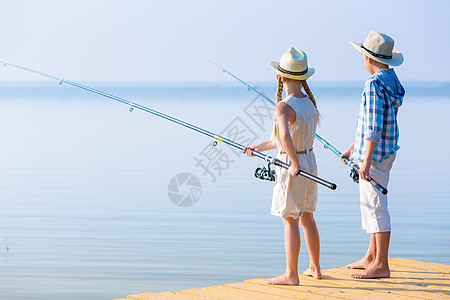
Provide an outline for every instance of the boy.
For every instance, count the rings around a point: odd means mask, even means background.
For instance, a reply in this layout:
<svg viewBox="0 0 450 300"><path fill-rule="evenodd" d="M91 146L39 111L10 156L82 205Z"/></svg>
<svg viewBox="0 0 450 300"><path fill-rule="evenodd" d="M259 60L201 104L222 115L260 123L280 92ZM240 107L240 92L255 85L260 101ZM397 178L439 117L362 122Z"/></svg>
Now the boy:
<svg viewBox="0 0 450 300"><path fill-rule="evenodd" d="M382 194L369 183L371 177L383 186L387 187L390 171L399 146L397 145L399 134L397 122L397 112L402 103L405 92L393 69L388 66L399 66L403 61L403 56L394 46L394 40L385 34L371 31L363 44L350 43L362 54L365 67L372 77L366 81L360 104L355 141L351 145L341 156L357 160L360 167L360 201L362 221L362 228L371 234L369 248L363 258L346 266L353 269L366 269L358 273L352 274L352 278L384 278L390 276L388 261L388 255L391 227L388 209L387 196Z"/></svg>

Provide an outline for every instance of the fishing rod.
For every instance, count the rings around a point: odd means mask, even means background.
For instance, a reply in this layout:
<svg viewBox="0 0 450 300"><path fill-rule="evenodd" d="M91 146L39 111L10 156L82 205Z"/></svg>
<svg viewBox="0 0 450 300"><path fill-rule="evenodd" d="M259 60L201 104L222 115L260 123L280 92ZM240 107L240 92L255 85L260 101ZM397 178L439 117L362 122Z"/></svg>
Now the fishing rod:
<svg viewBox="0 0 450 300"><path fill-rule="evenodd" d="M265 95L227 70L221 66L210 60L207 61L219 68L224 72L228 74L246 86L250 90L254 91L261 96L266 100L271 103L275 106L276 104ZM359 166L355 163L346 157L343 158L343 159L351 169L350 176L354 182L359 183ZM328 142L317 134L315 134L315 138L319 140L324 146L324 148L328 149L334 153L339 157L343 154L339 151ZM388 192L388 190L372 178L371 177L369 182L383 194L386 195ZM256 172L255 175L256 177Z"/></svg>
<svg viewBox="0 0 450 300"><path fill-rule="evenodd" d="M360 169L358 165L354 162L346 157L343 157L343 159L350 168L351 168L350 175L354 182L359 183L359 171ZM320 136L316 135L316 137L319 141L323 143L324 147L329 149L339 157L343 154L342 153L322 138ZM384 195L388 194L388 190L372 178L368 181Z"/></svg>
<svg viewBox="0 0 450 300"><path fill-rule="evenodd" d="M96 89L71 81L55 76L44 73L24 67L13 64L0 61L0 64L17 68L49 78L59 81L59 84L65 83L97 94L125 104L130 106L130 111L133 111L133 107L183 126L203 134L243 151L245 148L244 146L226 138L201 128L178 119L168 115L149 108L134 102L118 97ZM300 170L298 174L333 190L337 188L336 184L325 180L307 172ZM280 167L288 169L291 166L277 159L254 150L251 151L253 155L266 161L270 164L273 164Z"/></svg>
<svg viewBox="0 0 450 300"><path fill-rule="evenodd" d="M222 71L228 74L243 84L246 85L249 90L252 90L264 98L275 106L276 104L265 95L263 94L259 91L245 82L243 81L232 73L227 70L214 62L210 60L207 61L219 68L223 70Z"/></svg>

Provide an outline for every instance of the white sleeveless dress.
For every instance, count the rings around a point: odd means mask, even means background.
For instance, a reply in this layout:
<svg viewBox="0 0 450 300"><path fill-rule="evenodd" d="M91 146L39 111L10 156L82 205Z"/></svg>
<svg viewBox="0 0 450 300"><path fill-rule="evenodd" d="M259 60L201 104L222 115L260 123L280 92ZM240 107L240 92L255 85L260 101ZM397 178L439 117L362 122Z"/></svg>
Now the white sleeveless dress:
<svg viewBox="0 0 450 300"><path fill-rule="evenodd" d="M297 219L305 212L311 213L315 211L317 200L317 183L314 182L302 176L293 177L288 174L286 169L277 167L275 184L273 192L271 214L282 217L291 217ZM307 97L303 98L288 97L282 101L289 105L296 113L296 120L289 128L295 149L298 152L306 151L306 153L298 154L301 170L317 176L317 167L314 152L312 152L313 142L318 120L318 114L311 100ZM282 148L279 138L277 136L278 153L277 158L286 163L290 164L291 162L288 156Z"/></svg>

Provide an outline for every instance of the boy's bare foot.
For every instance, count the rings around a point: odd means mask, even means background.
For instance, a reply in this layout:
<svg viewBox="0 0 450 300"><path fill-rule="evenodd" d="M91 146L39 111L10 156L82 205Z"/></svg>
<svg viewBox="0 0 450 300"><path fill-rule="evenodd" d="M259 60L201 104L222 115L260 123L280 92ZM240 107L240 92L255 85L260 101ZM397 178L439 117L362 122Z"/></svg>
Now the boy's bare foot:
<svg viewBox="0 0 450 300"><path fill-rule="evenodd" d="M299 285L299 281L298 274L290 276L284 274L277 277L266 280L266 284L275 285Z"/></svg>
<svg viewBox="0 0 450 300"><path fill-rule="evenodd" d="M369 267L371 263L365 257L357 261L350 264L346 265L347 268L356 269L365 269Z"/></svg>
<svg viewBox="0 0 450 300"><path fill-rule="evenodd" d="M320 269L314 269L310 267L310 268L307 269L302 273L307 276L311 276L316 279L321 279L322 277L322 275Z"/></svg>
<svg viewBox="0 0 450 300"><path fill-rule="evenodd" d="M367 279L382 278L386 278L390 277L390 271L388 267L382 268L376 268L372 266L365 270L357 273L351 274L352 279L353 278L360 279Z"/></svg>

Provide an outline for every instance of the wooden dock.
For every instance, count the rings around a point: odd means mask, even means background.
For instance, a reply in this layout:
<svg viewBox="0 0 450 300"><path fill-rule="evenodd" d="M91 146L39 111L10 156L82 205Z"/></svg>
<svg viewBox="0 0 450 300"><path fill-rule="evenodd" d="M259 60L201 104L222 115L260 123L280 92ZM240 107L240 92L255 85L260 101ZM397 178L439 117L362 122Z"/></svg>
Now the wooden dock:
<svg viewBox="0 0 450 300"><path fill-rule="evenodd" d="M382 279L354 279L349 276L356 271L345 268L322 270L323 279L317 280L301 274L299 286L275 286L265 284L265 279L261 278L232 283L201 288L194 288L178 291L172 291L157 293L145 293L127 296L127 297L114 300L129 300L134 299L138 300L153 299L450 299L450 265L440 264L394 258L389 260L391 271L391 277Z"/></svg>

